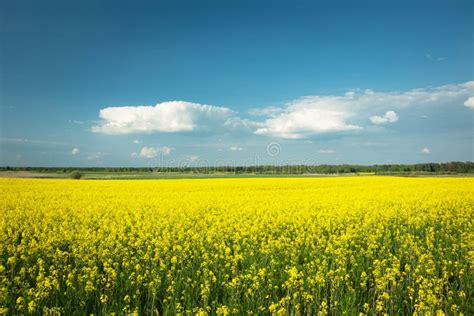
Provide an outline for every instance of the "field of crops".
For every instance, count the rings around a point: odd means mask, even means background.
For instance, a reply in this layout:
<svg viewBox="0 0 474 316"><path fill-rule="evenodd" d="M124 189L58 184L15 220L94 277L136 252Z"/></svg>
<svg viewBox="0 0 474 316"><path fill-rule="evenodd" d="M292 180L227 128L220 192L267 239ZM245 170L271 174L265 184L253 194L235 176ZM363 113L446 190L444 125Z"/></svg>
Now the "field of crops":
<svg viewBox="0 0 474 316"><path fill-rule="evenodd" d="M0 314L101 314L110 313L227 315L232 314L322 315L393 314L455 314L474 315L473 297L474 293L474 178L429 178L353 177L349 178L326 178L171 180L52 180L0 179Z"/></svg>

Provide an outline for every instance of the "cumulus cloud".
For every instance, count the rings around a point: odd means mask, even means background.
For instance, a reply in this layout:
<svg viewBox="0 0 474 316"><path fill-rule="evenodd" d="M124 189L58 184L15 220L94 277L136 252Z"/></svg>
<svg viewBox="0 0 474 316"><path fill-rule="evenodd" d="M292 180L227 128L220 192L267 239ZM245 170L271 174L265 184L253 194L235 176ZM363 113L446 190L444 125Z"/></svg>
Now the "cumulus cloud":
<svg viewBox="0 0 474 316"><path fill-rule="evenodd" d="M426 154L430 154L431 152L432 151L428 148L422 148L421 151L421 153Z"/></svg>
<svg viewBox="0 0 474 316"><path fill-rule="evenodd" d="M140 144L143 143L139 140L133 140L133 143L136 144Z"/></svg>
<svg viewBox="0 0 474 316"><path fill-rule="evenodd" d="M79 148L73 148L71 152L72 155L78 155L80 152Z"/></svg>
<svg viewBox="0 0 474 316"><path fill-rule="evenodd" d="M464 102L464 106L466 106L466 107L474 109L474 97L470 96L472 97L470 97Z"/></svg>
<svg viewBox="0 0 474 316"><path fill-rule="evenodd" d="M263 127L258 128L254 134L289 139L301 139L312 135L325 133L360 130L362 127L357 125L349 124L345 121L354 114L347 111L337 110L332 110L320 108L304 99L302 102L291 104L285 111L285 112L274 117L266 120Z"/></svg>
<svg viewBox="0 0 474 316"><path fill-rule="evenodd" d="M136 106L108 107L100 110L100 116L101 120L100 124L92 127L93 132L116 135L120 134L143 133L188 132L195 131L199 131L212 129L216 126L225 124L231 119L235 118L235 113L228 108L202 104L180 101L172 101L160 103L154 106Z"/></svg>
<svg viewBox="0 0 474 316"><path fill-rule="evenodd" d="M466 83L416 89L399 92L380 92L372 90L352 90L342 95L319 95L302 97L279 107L263 107L250 110L249 115L256 115L255 119L242 118L229 108L182 101L163 102L153 106L137 106L107 107L100 111L101 121L91 129L95 132L115 135L137 133L209 132L217 133L228 132L251 133L264 136L287 139L303 139L322 134L356 132L364 129L364 125L368 120L377 125L397 122L399 112L414 107L445 106L458 106L463 104L468 107L474 107L474 80Z"/></svg>
<svg viewBox="0 0 474 316"><path fill-rule="evenodd" d="M280 112L274 110L277 114L270 117L262 123L263 126L257 128L255 134L288 139L297 139L306 138L317 134L357 131L363 129L363 120L368 118L379 124L394 122L399 118L395 111L404 110L413 107L440 106L458 106L465 98L474 93L474 80L461 84L453 84L436 87L414 89L403 92L379 92L372 90L353 90L341 96L332 95L322 96L309 96L298 99L281 107ZM381 112L385 112L384 116L376 116Z"/></svg>
<svg viewBox="0 0 474 316"><path fill-rule="evenodd" d="M382 124L391 123L398 121L398 115L393 111L388 111L382 116L374 116L370 117L370 121L374 124L378 125Z"/></svg>
<svg viewBox="0 0 474 316"><path fill-rule="evenodd" d="M236 146L231 146L230 148L229 146L229 151L242 151L243 149L242 147Z"/></svg>
<svg viewBox="0 0 474 316"><path fill-rule="evenodd" d="M144 146L146 147L142 147L139 153L134 152L130 155L133 157L150 158L154 158L161 154L165 156L170 154L174 149L174 148L169 147L165 146L156 148L157 147L150 147Z"/></svg>

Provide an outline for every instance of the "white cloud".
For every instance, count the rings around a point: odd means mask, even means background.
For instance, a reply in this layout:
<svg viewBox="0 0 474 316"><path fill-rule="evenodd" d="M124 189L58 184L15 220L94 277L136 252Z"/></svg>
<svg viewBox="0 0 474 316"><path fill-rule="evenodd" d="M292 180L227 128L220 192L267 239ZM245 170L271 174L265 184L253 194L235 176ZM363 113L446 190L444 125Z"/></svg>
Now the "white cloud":
<svg viewBox="0 0 474 316"><path fill-rule="evenodd" d="M345 93L345 96L352 98L353 97L356 95L356 91L352 90L348 91Z"/></svg>
<svg viewBox="0 0 474 316"><path fill-rule="evenodd" d="M474 93L474 80L466 83L416 89L399 92L380 92L372 90L352 90L342 95L319 95L302 97L279 107L266 107L249 110L249 114L262 117L254 120L239 117L237 113L228 108L181 101L162 102L154 106L129 106L104 108L100 112L101 121L91 128L93 132L111 134L191 132L204 132L221 133L225 132L252 133L264 136L288 139L303 139L322 134L359 131L367 127L367 130L374 130L373 126L363 126L368 119L375 125L396 122L400 111L405 111L414 107L460 106L463 102L466 107L474 107L474 102L471 98Z"/></svg>
<svg viewBox="0 0 474 316"><path fill-rule="evenodd" d="M101 152L95 152L91 153L87 154L87 155L86 159L89 160L97 160L103 157L105 154Z"/></svg>
<svg viewBox="0 0 474 316"><path fill-rule="evenodd" d="M100 110L100 117L102 120L100 124L92 127L93 132L109 134L154 133L179 132L206 131L225 124L230 120L235 118L235 112L227 108L209 105L180 101L172 101L160 103L154 106L136 106L108 107Z"/></svg>
<svg viewBox="0 0 474 316"><path fill-rule="evenodd" d="M353 114L349 112L338 110L333 110L318 108L317 100L303 100L289 105L285 112L272 118L267 119L264 123L264 127L258 128L254 134L289 139L302 139L312 135L324 133L359 130L363 128L357 125L348 124L346 120Z"/></svg>
<svg viewBox="0 0 474 316"><path fill-rule="evenodd" d="M230 148L229 146L229 151L242 151L243 149L242 147L236 146L231 146Z"/></svg>
<svg viewBox="0 0 474 316"><path fill-rule="evenodd" d="M133 152L131 155L133 157L150 158L154 158L161 154L165 156L170 154L174 149L174 148L169 147L165 146L157 148L153 147L148 147L146 146L141 149L140 153Z"/></svg>
<svg viewBox="0 0 474 316"><path fill-rule="evenodd" d="M71 152L72 155L78 155L80 152L79 148L73 148Z"/></svg>
<svg viewBox="0 0 474 316"><path fill-rule="evenodd" d="M143 143L139 140L133 140L133 143L136 144L140 144Z"/></svg>
<svg viewBox="0 0 474 316"><path fill-rule="evenodd" d="M378 125L382 124L391 123L398 121L398 115L393 111L387 111L384 116L374 116L370 117L370 121L374 124Z"/></svg>
<svg viewBox="0 0 474 316"><path fill-rule="evenodd" d="M80 124L81 125L85 123L83 121L75 120L69 120L69 123Z"/></svg>
<svg viewBox="0 0 474 316"><path fill-rule="evenodd" d="M464 103L464 106L474 109L474 96L469 97Z"/></svg>
<svg viewBox="0 0 474 316"><path fill-rule="evenodd" d="M251 109L247 112L251 115L258 116L273 116L282 112L283 110L280 108L273 106L268 106L270 107L256 108Z"/></svg>
<svg viewBox="0 0 474 316"><path fill-rule="evenodd" d="M43 146L41 145L50 146L69 146L72 145L66 142L62 142L43 140L36 140L20 138L10 138L0 137L0 143L11 144L17 144L34 145Z"/></svg>
<svg viewBox="0 0 474 316"><path fill-rule="evenodd" d="M195 155L191 155L186 157L190 162L194 162L198 160L199 158L199 156Z"/></svg>
<svg viewBox="0 0 474 316"><path fill-rule="evenodd" d="M430 53L426 53L428 54L425 54L425 58L432 61L440 62L446 59L445 57L435 57L430 54Z"/></svg>
<svg viewBox="0 0 474 316"><path fill-rule="evenodd" d="M224 122L221 127L228 131L235 132L250 132L254 131L256 127L262 126L261 122L252 121L247 119L243 119L239 117L235 116L228 119Z"/></svg>
<svg viewBox="0 0 474 316"><path fill-rule="evenodd" d="M143 147L140 152L139 155L140 157L145 158L153 158L157 156L158 155L158 151L156 148L150 147Z"/></svg>
<svg viewBox="0 0 474 316"><path fill-rule="evenodd" d="M359 146L361 145L367 147L383 147L388 146L388 144L383 142L378 142L366 141L360 144L356 143L351 144L354 146Z"/></svg>
<svg viewBox="0 0 474 316"><path fill-rule="evenodd" d="M423 148L422 150L421 148L421 153L426 154L430 154L431 152L432 151L428 148Z"/></svg>
<svg viewBox="0 0 474 316"><path fill-rule="evenodd" d="M174 149L175 148L167 147L168 146L164 146L160 148L158 148L158 151L164 155L169 155Z"/></svg>
<svg viewBox="0 0 474 316"><path fill-rule="evenodd" d="M331 154L335 153L335 151L331 149L322 149L317 151L319 152L317 153L326 154Z"/></svg>
<svg viewBox="0 0 474 316"><path fill-rule="evenodd" d="M257 128L254 134L291 139L300 139L319 134L361 130L363 121L372 117L376 123L385 123L394 122L399 118L395 111L404 110L414 107L439 106L458 106L467 96L474 94L474 81L464 83L409 90L404 92L379 92L371 90L353 90L342 96L329 95L325 96L309 96L301 98L289 103L282 107L280 113L269 118L263 122L263 126ZM375 113L385 112L385 116L376 118Z"/></svg>

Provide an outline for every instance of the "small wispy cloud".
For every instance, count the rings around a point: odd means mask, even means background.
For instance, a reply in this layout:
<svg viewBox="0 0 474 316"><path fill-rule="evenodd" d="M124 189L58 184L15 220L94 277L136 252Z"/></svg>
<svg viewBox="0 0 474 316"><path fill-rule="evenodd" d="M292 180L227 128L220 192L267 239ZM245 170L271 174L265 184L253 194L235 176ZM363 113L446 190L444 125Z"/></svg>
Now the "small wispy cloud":
<svg viewBox="0 0 474 316"><path fill-rule="evenodd" d="M188 156L185 158L191 162L194 162L198 160L199 158L199 156L197 155L191 155L189 156Z"/></svg>
<svg viewBox="0 0 474 316"><path fill-rule="evenodd" d="M71 150L71 154L74 155L78 155L80 153L80 149L78 148L74 148Z"/></svg>
<svg viewBox="0 0 474 316"><path fill-rule="evenodd" d="M0 108L8 109L11 110L17 108L14 106L10 105L6 106L8 105L0 105Z"/></svg>
<svg viewBox="0 0 474 316"><path fill-rule="evenodd" d="M86 157L87 160L97 160L105 156L107 154L100 152L95 152L91 153L88 153Z"/></svg>
<svg viewBox="0 0 474 316"><path fill-rule="evenodd" d="M426 148L422 148L421 151L422 154L430 154L431 152L431 150L430 149L425 147Z"/></svg>
<svg viewBox="0 0 474 316"><path fill-rule="evenodd" d="M85 123L83 121L75 120L69 120L69 123L77 124L81 125Z"/></svg>
<svg viewBox="0 0 474 316"><path fill-rule="evenodd" d="M174 149L175 148L164 146L158 149L158 150L165 155L169 155Z"/></svg>
<svg viewBox="0 0 474 316"><path fill-rule="evenodd" d="M361 146L368 147L383 147L387 146L387 143L381 142L365 141L360 144L358 143L352 145L358 146L363 145Z"/></svg>
<svg viewBox="0 0 474 316"><path fill-rule="evenodd" d="M139 153L134 152L130 155L133 157L150 158L154 158L161 154L165 156L170 154L174 149L175 148L165 146L161 147L149 147L145 146L144 148L143 146Z"/></svg>
<svg viewBox="0 0 474 316"><path fill-rule="evenodd" d="M335 152L335 150L331 149L322 149L317 151L319 152L317 153L324 154L334 154Z"/></svg>
<svg viewBox="0 0 474 316"><path fill-rule="evenodd" d="M141 141L136 139L137 140L133 140L133 143L136 144L141 144L142 142Z"/></svg>
<svg viewBox="0 0 474 316"><path fill-rule="evenodd" d="M393 111L388 111L382 116L374 116L370 117L370 121L374 124L379 125L388 123L392 123L397 122L399 118L397 114Z"/></svg>
<svg viewBox="0 0 474 316"><path fill-rule="evenodd" d="M0 143L11 144L27 144L38 145L59 146L70 146L71 144L63 142L50 141L44 140L35 140L23 138L8 138L0 137Z"/></svg>
<svg viewBox="0 0 474 316"><path fill-rule="evenodd" d="M434 56L430 53L426 53L425 56L425 58L431 61L440 62L445 60L447 58L443 57L437 56L439 57Z"/></svg>
<svg viewBox="0 0 474 316"><path fill-rule="evenodd" d="M229 146L229 151L235 151L233 152L238 151L242 151L243 149L242 147L236 146L231 146L230 148Z"/></svg>
<svg viewBox="0 0 474 316"><path fill-rule="evenodd" d="M42 142L40 141L33 141L28 139L20 138L0 138L0 141L3 143L27 143L38 142Z"/></svg>
<svg viewBox="0 0 474 316"><path fill-rule="evenodd" d="M256 108L251 109L247 112L251 115L256 116L272 116L280 113L284 110L280 108L273 106L268 106L270 107Z"/></svg>

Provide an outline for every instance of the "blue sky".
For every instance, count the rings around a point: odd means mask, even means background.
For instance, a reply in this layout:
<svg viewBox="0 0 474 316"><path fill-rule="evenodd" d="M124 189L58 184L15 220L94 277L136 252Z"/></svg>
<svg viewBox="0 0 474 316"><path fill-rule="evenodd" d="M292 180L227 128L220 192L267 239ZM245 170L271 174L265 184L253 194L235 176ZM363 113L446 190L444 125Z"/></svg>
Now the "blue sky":
<svg viewBox="0 0 474 316"><path fill-rule="evenodd" d="M351 163L364 164L433 162L473 160L474 114L474 30L473 1L326 1L322 2L268 1L180 1L176 2L126 1L1 1L1 18L0 165L19 166L117 166L251 164L274 163Z"/></svg>

